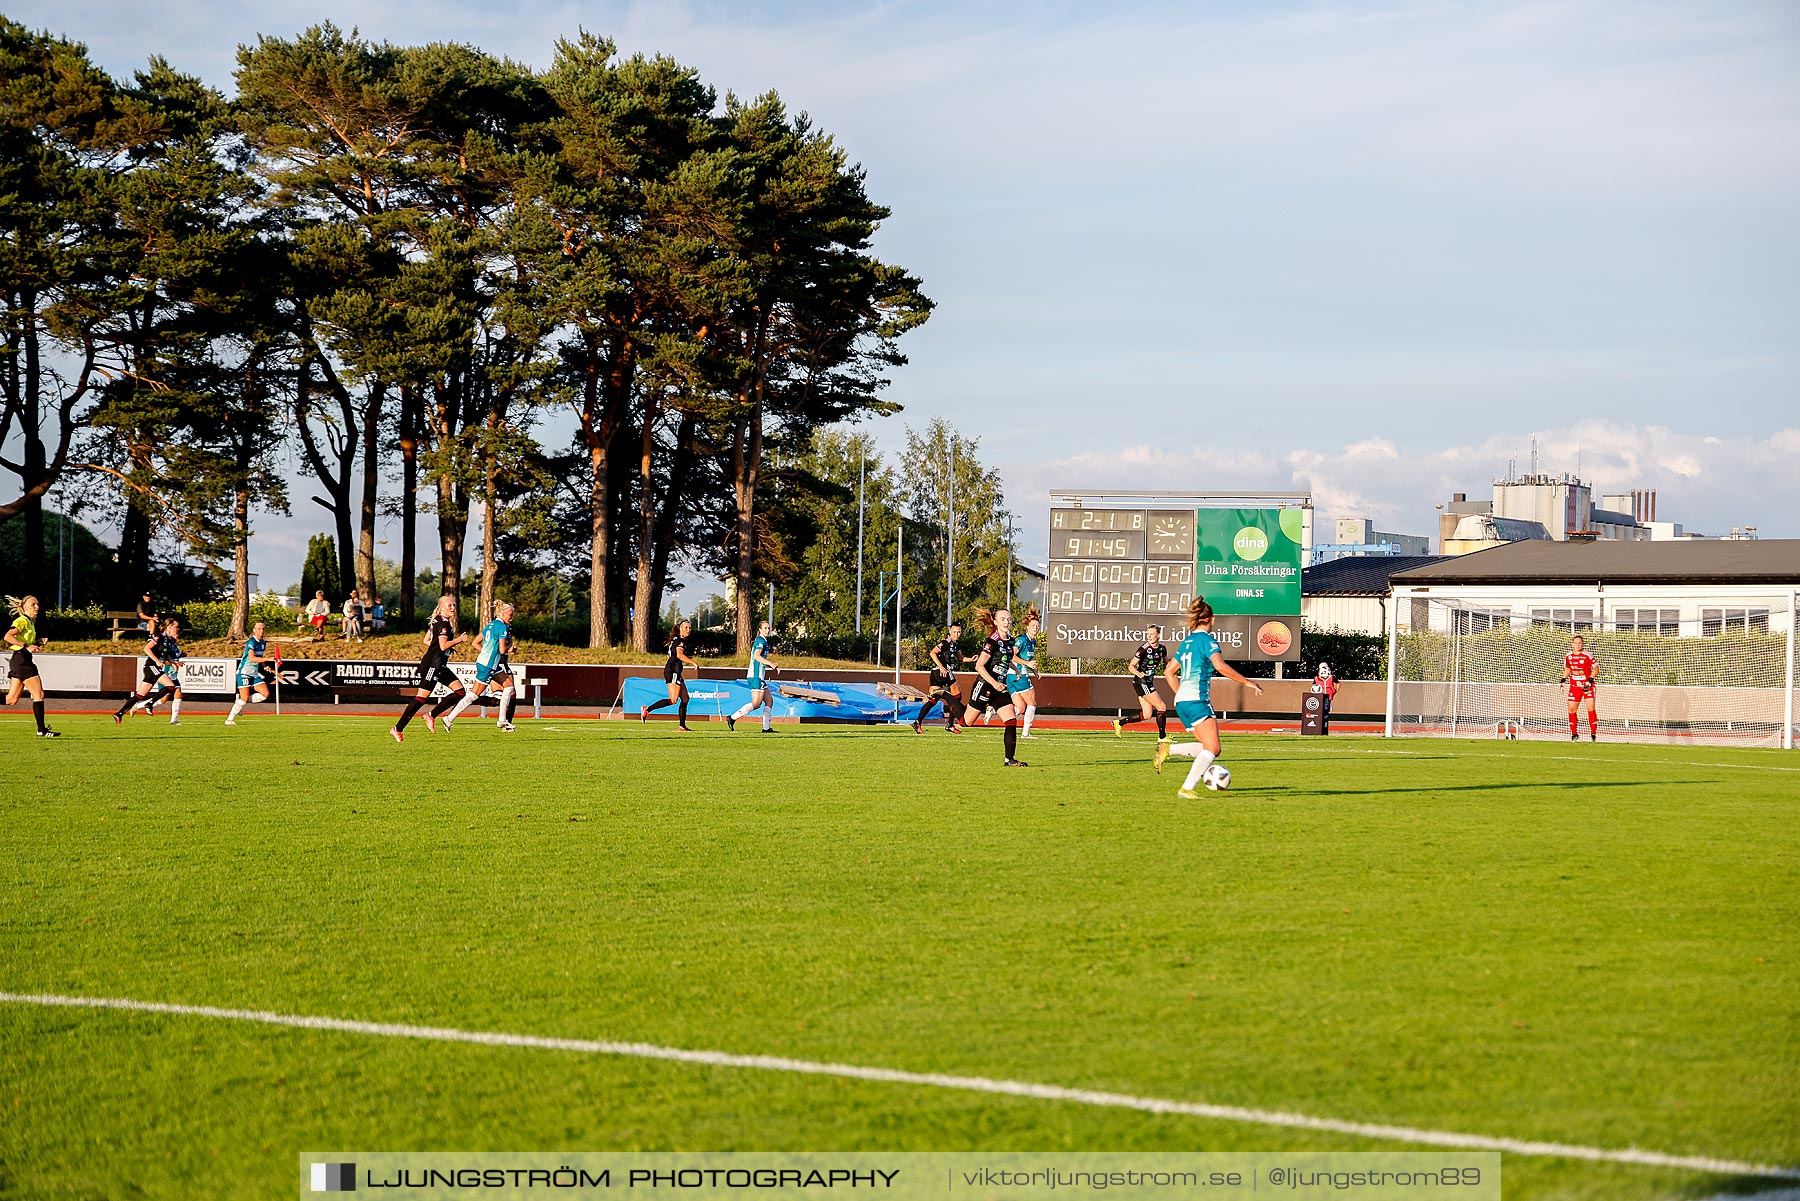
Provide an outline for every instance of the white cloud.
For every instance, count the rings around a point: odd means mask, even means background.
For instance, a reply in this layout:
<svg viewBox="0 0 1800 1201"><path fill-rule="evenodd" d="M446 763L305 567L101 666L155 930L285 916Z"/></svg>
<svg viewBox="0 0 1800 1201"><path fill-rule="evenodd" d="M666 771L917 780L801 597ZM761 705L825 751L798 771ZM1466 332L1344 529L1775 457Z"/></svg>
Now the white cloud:
<svg viewBox="0 0 1800 1201"><path fill-rule="evenodd" d="M1659 516L1701 532L1720 532L1734 526L1757 525L1764 537L1800 537L1800 429L1785 429L1766 436L1725 438L1655 426L1592 419L1559 429L1497 433L1480 442L1437 449L1407 449L1380 438L1338 447L1300 447L1280 453L1225 447L1211 441L1092 450L1045 463L1005 465L1010 505L1024 516L1029 548L1042 533L1050 488L1232 491L1308 490L1312 493L1321 524L1343 517L1370 517L1390 532L1436 535L1436 507L1458 491L1483 499L1522 447L1517 473L1528 472L1530 441L1537 438L1540 471L1577 473L1600 495L1646 488L1658 491Z"/></svg>

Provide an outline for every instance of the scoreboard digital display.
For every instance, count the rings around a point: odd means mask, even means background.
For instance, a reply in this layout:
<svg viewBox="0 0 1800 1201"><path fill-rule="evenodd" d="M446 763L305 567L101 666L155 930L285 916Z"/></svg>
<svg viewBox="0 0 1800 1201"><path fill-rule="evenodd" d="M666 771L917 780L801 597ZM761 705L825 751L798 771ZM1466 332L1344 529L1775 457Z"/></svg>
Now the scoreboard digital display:
<svg viewBox="0 0 1800 1201"><path fill-rule="evenodd" d="M1197 592L1209 597L1225 623L1214 628L1226 645L1240 648L1239 659L1293 659L1298 657L1299 539L1281 536L1298 511L1070 507L1051 509L1045 622L1049 653L1069 657L1124 657L1143 637L1147 624L1163 625L1165 641L1178 642L1187 607Z"/></svg>

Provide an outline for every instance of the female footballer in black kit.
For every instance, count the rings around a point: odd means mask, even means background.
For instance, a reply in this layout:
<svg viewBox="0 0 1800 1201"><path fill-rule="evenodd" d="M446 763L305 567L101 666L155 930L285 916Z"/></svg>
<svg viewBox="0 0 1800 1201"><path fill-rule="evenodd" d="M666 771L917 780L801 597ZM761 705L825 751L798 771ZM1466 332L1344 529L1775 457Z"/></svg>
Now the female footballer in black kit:
<svg viewBox="0 0 1800 1201"><path fill-rule="evenodd" d="M964 720L965 725L973 720L982 709L992 707L1003 722L1004 765L1010 767L1028 766L1016 758L1018 726L1015 708L1005 680L1012 669L1015 644L1010 628L1010 611L1004 608L992 611L977 607L975 616L988 632L988 636L975 661L977 681L972 687Z"/></svg>
<svg viewBox="0 0 1800 1201"><path fill-rule="evenodd" d="M691 635L691 622L682 620L672 634L668 646L668 655L663 674L668 693L666 698L645 707L640 713L640 721L646 721L649 713L678 703L678 728L684 732L690 730L686 723L689 695L684 676L685 668L698 666L686 651L687 643Z"/></svg>
<svg viewBox="0 0 1800 1201"><path fill-rule="evenodd" d="M1156 718L1159 740L1167 741L1167 706L1157 690L1157 681L1169 662L1168 647L1161 642L1162 627L1152 624L1147 627L1145 642L1137 648L1129 665L1134 688L1140 707L1140 715L1136 717L1126 716L1114 721L1113 726L1115 734L1122 737L1124 727L1136 721Z"/></svg>
<svg viewBox="0 0 1800 1201"><path fill-rule="evenodd" d="M447 594L441 597L434 611L427 634L414 694L390 734L396 742L403 742L403 731L412 718L430 697L435 685L442 682L449 691L426 715L426 726L435 734L435 719L457 703L464 691L462 683L448 665L451 650L469 639L468 633L457 633L455 627L456 599Z"/></svg>
<svg viewBox="0 0 1800 1201"><path fill-rule="evenodd" d="M930 649L931 666L928 697L912 724L914 733L922 733L923 725L934 705L942 703L946 732L960 733L955 712L962 700L956 690L956 672L965 660L961 653L960 642L963 627L961 622L952 622L947 628L946 637Z"/></svg>

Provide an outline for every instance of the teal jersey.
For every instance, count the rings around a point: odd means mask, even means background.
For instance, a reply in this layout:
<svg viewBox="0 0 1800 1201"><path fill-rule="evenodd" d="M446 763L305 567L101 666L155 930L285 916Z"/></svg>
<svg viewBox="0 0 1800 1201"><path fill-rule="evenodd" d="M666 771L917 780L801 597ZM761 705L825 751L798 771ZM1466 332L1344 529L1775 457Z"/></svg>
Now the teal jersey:
<svg viewBox="0 0 1800 1201"><path fill-rule="evenodd" d="M1211 657L1221 649L1210 633L1197 630L1190 633L1182 640L1176 653L1176 659L1180 666L1180 684L1176 696L1176 701L1210 701L1210 681L1214 674Z"/></svg>
<svg viewBox="0 0 1800 1201"><path fill-rule="evenodd" d="M758 635L753 641L747 677L748 682L759 685L764 681L766 668L764 664L755 657L760 653L766 655L769 649L769 643L767 638Z"/></svg>
<svg viewBox="0 0 1800 1201"><path fill-rule="evenodd" d="M261 666L256 660L265 653L266 640L249 637L246 641L237 666L239 676L247 676L257 673Z"/></svg>
<svg viewBox="0 0 1800 1201"><path fill-rule="evenodd" d="M1033 639L1028 635L1022 633L1014 637L1013 662L1003 681L1010 692L1017 694L1029 691L1033 687L1029 669L1035 657L1035 644Z"/></svg>
<svg viewBox="0 0 1800 1201"><path fill-rule="evenodd" d="M496 617L485 626L482 632L482 647L477 660L478 666L494 667L505 657L506 642L510 637L510 627L508 623Z"/></svg>

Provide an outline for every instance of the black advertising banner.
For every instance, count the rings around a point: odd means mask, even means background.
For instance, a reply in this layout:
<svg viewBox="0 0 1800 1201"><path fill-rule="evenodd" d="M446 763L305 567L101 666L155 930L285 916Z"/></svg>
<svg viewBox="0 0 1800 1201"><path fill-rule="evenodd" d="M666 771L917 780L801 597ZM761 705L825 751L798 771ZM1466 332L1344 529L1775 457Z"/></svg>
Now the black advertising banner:
<svg viewBox="0 0 1800 1201"><path fill-rule="evenodd" d="M1145 640L1147 627L1155 618L1111 613L1070 614L1053 611L1045 623L1048 655L1075 658L1129 658L1135 648ZM1299 618L1293 615L1216 615L1212 632L1227 660L1238 662L1297 662L1300 656ZM1185 619L1172 616L1162 621L1162 641L1174 649L1185 633Z"/></svg>
<svg viewBox="0 0 1800 1201"><path fill-rule="evenodd" d="M370 689L396 689L409 690L416 687L419 669L418 661L340 661L289 659L282 664L280 679L284 690L331 692ZM474 680L474 662L453 662L448 666L467 684Z"/></svg>

